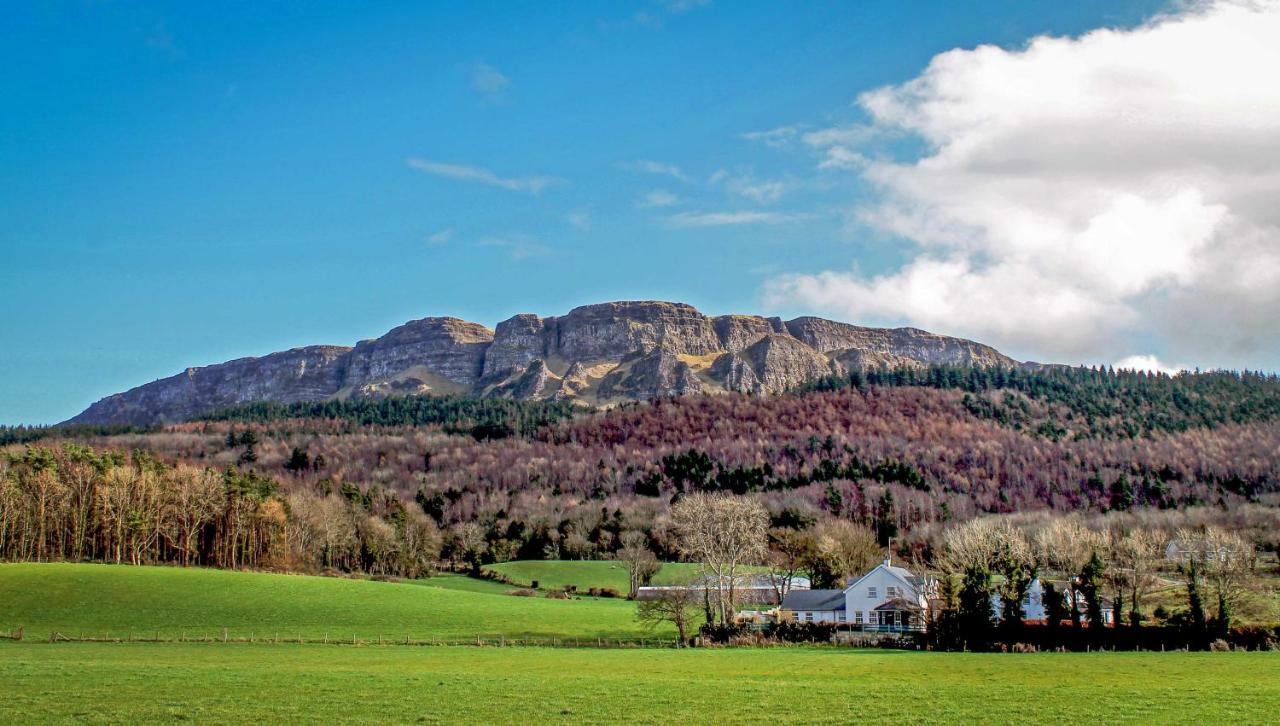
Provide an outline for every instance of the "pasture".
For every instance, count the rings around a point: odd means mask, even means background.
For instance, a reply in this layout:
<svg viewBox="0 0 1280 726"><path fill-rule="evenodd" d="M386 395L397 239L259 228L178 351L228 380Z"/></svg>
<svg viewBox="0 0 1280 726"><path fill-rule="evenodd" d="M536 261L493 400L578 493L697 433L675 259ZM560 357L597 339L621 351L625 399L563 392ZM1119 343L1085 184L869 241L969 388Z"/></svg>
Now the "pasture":
<svg viewBox="0 0 1280 726"><path fill-rule="evenodd" d="M546 561L524 560L488 565L483 569L503 575L515 583L526 586L536 582L539 588L563 588L574 585L581 593L593 588L610 588L625 596L629 588L628 571L625 562L601 560L592 561L550 560ZM689 563L664 563L658 573L653 579L653 584L663 584L678 578L695 576L699 566Z"/></svg>
<svg viewBox="0 0 1280 726"><path fill-rule="evenodd" d="M0 564L0 632L24 627L29 638L45 638L54 631L73 637L151 638L208 637L228 630L230 637L368 639L458 639L482 637L566 639L673 637L673 631L647 631L634 619L635 605L625 600L584 598L567 600L508 596L511 586L448 574L409 583L168 567L143 567L69 563L43 564Z"/></svg>
<svg viewBox="0 0 1280 726"><path fill-rule="evenodd" d="M0 677L7 694L0 702L0 722L23 723L56 721L143 722L190 720L205 722L600 722L903 722L1262 723L1271 721L1280 705L1280 658L1270 653L959 654L796 648L760 649L578 649L226 644L81 644L0 643Z"/></svg>

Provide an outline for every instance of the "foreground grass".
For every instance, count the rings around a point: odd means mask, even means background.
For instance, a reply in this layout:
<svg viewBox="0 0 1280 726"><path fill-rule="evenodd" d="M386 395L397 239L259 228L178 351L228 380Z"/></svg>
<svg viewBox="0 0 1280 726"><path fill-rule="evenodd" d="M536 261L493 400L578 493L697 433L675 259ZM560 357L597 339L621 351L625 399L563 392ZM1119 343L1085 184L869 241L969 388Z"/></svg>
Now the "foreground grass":
<svg viewBox="0 0 1280 726"><path fill-rule="evenodd" d="M78 720L101 722L204 721L525 722L565 721L618 722L1057 722L1264 723L1272 720L1280 705L1280 657L1267 653L1169 653L990 655L812 649L650 650L564 650L529 648L309 646L305 645L61 644L0 643L0 681L6 684L6 697L0 700L0 723Z"/></svg>
<svg viewBox="0 0 1280 726"><path fill-rule="evenodd" d="M29 638L46 638L52 630L71 636L155 637L210 636L227 629L231 636L337 638L446 639L505 636L509 638L623 638L671 636L667 631L649 633L634 620L634 603L607 599L559 600L505 596L511 587L457 576L441 576L413 584L197 569L60 563L62 564L0 564L0 632L24 626Z"/></svg>

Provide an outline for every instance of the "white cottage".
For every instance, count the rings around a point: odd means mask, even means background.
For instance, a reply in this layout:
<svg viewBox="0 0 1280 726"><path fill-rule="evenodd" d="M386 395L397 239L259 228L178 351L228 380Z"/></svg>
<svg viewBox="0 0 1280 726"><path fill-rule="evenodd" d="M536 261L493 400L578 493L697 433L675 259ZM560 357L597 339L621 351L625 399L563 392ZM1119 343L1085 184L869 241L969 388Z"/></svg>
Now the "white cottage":
<svg viewBox="0 0 1280 726"><path fill-rule="evenodd" d="M904 568L893 566L887 557L884 562L852 582L842 590L819 590L793 591L787 594L780 607L780 619L785 621L826 623L859 626L864 629L887 630L923 630L930 599L935 591L935 582L930 578L916 576Z"/></svg>

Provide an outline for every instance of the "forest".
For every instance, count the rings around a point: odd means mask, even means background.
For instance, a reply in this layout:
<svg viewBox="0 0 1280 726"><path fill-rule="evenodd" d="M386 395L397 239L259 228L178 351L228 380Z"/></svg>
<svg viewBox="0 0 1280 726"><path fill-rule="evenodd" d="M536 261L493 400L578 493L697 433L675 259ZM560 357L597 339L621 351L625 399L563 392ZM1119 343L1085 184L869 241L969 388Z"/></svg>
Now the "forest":
<svg viewBox="0 0 1280 726"><path fill-rule="evenodd" d="M1087 369L1030 371L934 368L911 371L874 371L774 397L731 394L660 399L590 414L561 404L426 397L288 405L258 404L151 431L49 432L44 441L7 447L0 463L5 492L0 557L194 561L221 566L262 563L273 537L293 526L301 549L271 556L289 566L403 573L422 568L421 542L448 564L469 569L511 559L590 559L616 556L626 533L642 533L646 547L664 560L681 556L671 534L669 508L690 493L726 493L751 497L767 509L772 529L811 533L841 521L866 527L906 556L928 556L945 527L990 514L1077 512L1100 516L1146 512L1170 525L1232 523L1253 504L1272 510L1280 499L1280 421L1276 421L1280 384L1274 376L1217 372L1163 376ZM199 532L181 535L157 513L185 506L160 494L192 485L219 489L220 509ZM135 482L148 515L129 514L147 534L133 536L108 507L96 529L87 524L90 488L104 504L121 480ZM68 533L33 530L56 502L67 510ZM1275 549L1277 534L1260 527L1254 540L1262 549Z"/></svg>

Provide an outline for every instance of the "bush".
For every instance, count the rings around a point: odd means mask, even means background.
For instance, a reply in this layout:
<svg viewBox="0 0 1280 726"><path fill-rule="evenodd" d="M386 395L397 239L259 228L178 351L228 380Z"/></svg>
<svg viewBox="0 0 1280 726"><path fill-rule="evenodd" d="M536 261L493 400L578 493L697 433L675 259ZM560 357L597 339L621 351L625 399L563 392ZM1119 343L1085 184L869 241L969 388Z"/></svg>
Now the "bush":
<svg viewBox="0 0 1280 726"><path fill-rule="evenodd" d="M537 590L525 588L510 590L505 593L510 596L521 597L535 597L538 595Z"/></svg>
<svg viewBox="0 0 1280 726"><path fill-rule="evenodd" d="M605 587L599 588L593 587L589 589L588 594L593 597L610 598L618 598L622 596L616 589Z"/></svg>
<svg viewBox="0 0 1280 726"><path fill-rule="evenodd" d="M830 642L836 630L836 626L832 624L822 623L794 622L783 622L776 625L771 629L770 634L781 641L798 643L809 642Z"/></svg>
<svg viewBox="0 0 1280 726"><path fill-rule="evenodd" d="M570 599L570 594L566 590L556 589L546 591L546 597L550 599L555 599L566 600Z"/></svg>

